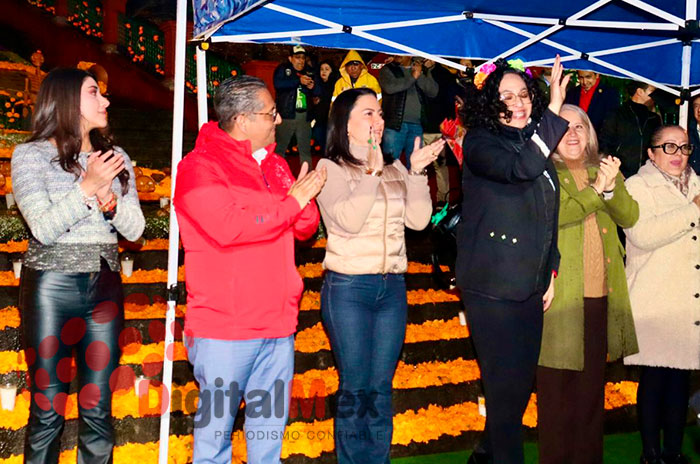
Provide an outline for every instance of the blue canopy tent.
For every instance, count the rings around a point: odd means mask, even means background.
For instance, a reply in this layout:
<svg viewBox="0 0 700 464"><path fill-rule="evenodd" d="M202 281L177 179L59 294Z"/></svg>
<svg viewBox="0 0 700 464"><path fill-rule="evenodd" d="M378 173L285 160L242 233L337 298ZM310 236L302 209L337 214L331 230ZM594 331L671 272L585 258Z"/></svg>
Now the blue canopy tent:
<svg viewBox="0 0 700 464"><path fill-rule="evenodd" d="M526 65L550 66L556 54L560 54L567 68L588 70L646 82L682 99L680 122L686 124L688 99L700 92L700 65L692 66L694 60L700 62L700 30L697 17L699 0L572 0L562 2L547 0L445 0L430 2L423 0L327 0L323 2L307 0L193 0L195 29L193 39L205 42L270 43L306 44L321 47L368 50L388 53L417 55L458 68L457 64L444 58L473 58L491 61L501 57L522 59ZM173 194L182 145L186 27L186 0L178 0L178 12L172 164ZM166 320L166 347L173 342L172 328L175 314L177 272L178 226L171 208L168 286L170 290ZM160 463L167 463L169 416L166 410L161 418ZM202 46L197 48L197 82L206 81L206 56ZM163 395L169 395L172 372L172 357L165 355L163 379ZM207 109L206 92L198 92L200 124L206 121Z"/></svg>

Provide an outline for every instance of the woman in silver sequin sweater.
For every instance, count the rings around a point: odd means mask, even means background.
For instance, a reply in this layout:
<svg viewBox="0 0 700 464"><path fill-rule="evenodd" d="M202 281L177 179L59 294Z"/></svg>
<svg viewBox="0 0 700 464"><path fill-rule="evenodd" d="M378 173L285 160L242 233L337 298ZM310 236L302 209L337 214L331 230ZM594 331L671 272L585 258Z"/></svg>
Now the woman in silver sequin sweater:
<svg viewBox="0 0 700 464"><path fill-rule="evenodd" d="M126 154L106 137L108 101L103 97L93 76L79 69L61 69L51 72L43 82L37 99L30 141L15 148L12 160L13 189L18 206L32 233L21 276L19 305L21 310L25 350L30 373L32 398L24 455L26 463L58 463L65 401L75 374L71 369L72 350L76 352L79 417L78 462L112 463L113 433L111 421L111 399L110 378L118 364L120 353L118 338L123 327L123 292L119 270L117 232L129 240L140 238L145 222L139 204L131 163Z"/></svg>

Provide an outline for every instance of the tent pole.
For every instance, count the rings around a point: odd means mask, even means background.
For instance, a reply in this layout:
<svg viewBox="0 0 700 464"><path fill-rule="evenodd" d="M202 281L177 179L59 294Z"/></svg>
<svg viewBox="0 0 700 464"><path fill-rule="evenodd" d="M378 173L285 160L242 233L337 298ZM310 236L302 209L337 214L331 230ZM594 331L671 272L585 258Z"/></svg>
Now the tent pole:
<svg viewBox="0 0 700 464"><path fill-rule="evenodd" d="M664 84L658 83L640 75L629 71L625 69L602 60L589 54L589 61L604 67L615 71L624 76L650 84L669 93L676 96L680 95L679 91ZM570 54L578 60L582 52L548 39L544 39L541 43L553 47ZM526 37L534 37L534 34L514 26L497 21L486 21L486 22L523 36ZM573 59L570 57L563 57L564 60L568 60ZM476 68L478 71L485 63Z"/></svg>
<svg viewBox="0 0 700 464"><path fill-rule="evenodd" d="M692 60L692 43L688 42L683 44L681 80L681 86L682 90L689 90L690 84L690 75ZM683 100L679 112L679 123L683 128L687 130L688 116L689 100ZM692 21L697 19L697 4L696 0L686 0L686 20Z"/></svg>
<svg viewBox="0 0 700 464"><path fill-rule="evenodd" d="M683 19L676 16L670 13L641 0L621 0L625 3L629 4L638 8L641 10L654 15L671 23L673 23L680 27L685 27L685 22Z"/></svg>
<svg viewBox="0 0 700 464"><path fill-rule="evenodd" d="M201 48L201 46L196 46L196 66L197 88L198 128L208 121L208 111L207 107L208 103L207 99L208 85L206 55L206 51Z"/></svg>
<svg viewBox="0 0 700 464"><path fill-rule="evenodd" d="M689 43L683 45L682 56L681 85L681 90L689 90L692 50L692 45ZM678 124L685 129L687 129L689 100L683 100L679 112L679 119Z"/></svg>
<svg viewBox="0 0 700 464"><path fill-rule="evenodd" d="M566 26L558 24L556 24L536 35L531 34L527 40L499 54L495 57L487 61L485 64L493 63L498 59L508 57L526 48L535 43L542 42L547 37L555 33ZM566 20L575 20L584 17L609 3L612 0L598 0L598 1L577 12ZM496 23L491 21L487 21L485 22Z"/></svg>
<svg viewBox="0 0 700 464"><path fill-rule="evenodd" d="M159 441L159 464L167 464L170 429L170 404L172 384L172 373L174 353L174 333L175 315L178 293L177 282L178 272L179 230L174 208L172 202L176 185L177 167L182 156L184 113L187 10L187 0L177 0L176 41L173 110L171 173L171 204L169 222L168 268L167 285L168 293L166 314L163 365L161 404L161 415Z"/></svg>

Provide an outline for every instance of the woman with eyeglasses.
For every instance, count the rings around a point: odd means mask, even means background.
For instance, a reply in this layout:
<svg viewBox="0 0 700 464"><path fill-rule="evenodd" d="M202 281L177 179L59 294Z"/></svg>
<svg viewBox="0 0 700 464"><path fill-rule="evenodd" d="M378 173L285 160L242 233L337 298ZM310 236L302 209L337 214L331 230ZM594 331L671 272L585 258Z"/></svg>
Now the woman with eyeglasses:
<svg viewBox="0 0 700 464"><path fill-rule="evenodd" d="M622 246L618 238L617 227L633 227L639 216L638 204L625 189L623 176L619 173L620 160L611 156L601 157L594 128L587 114L577 106L564 104L559 115L570 123L553 156L561 189L558 231L558 245L561 255L559 276L555 281L555 297L549 310L545 313L542 344L537 373L539 464L586 464L603 462L604 394L606 359L613 361L638 351L625 274Z"/></svg>
<svg viewBox="0 0 700 464"><path fill-rule="evenodd" d="M524 460L522 444L522 418L532 391L540 348L543 314L553 299L553 284L559 262L557 247L557 218L559 206L559 189L556 172L550 156L568 128L568 122L558 115L564 100L568 76L562 78L563 68L557 56L552 71L552 84L549 103L545 100L535 81L527 74L499 60L475 97L468 99L463 107L463 119L469 128L464 141L463 202L461 222L458 227L457 283L461 290L472 338L481 370L487 412L486 427L481 446L470 458L470 463L491 462L502 464L522 464Z"/></svg>
<svg viewBox="0 0 700 464"><path fill-rule="evenodd" d="M626 271L632 309L640 353L625 357L625 365L640 365L640 378L637 396L637 409L643 452L640 462L672 464L689 462L681 453L681 447L689 397L689 372L700 368L700 179L687 163L694 147L689 144L686 131L678 126L663 126L654 133L647 151L649 159L636 174L626 181L626 188L639 204L640 218L634 226L625 230L627 241ZM663 445L659 439L663 430Z"/></svg>

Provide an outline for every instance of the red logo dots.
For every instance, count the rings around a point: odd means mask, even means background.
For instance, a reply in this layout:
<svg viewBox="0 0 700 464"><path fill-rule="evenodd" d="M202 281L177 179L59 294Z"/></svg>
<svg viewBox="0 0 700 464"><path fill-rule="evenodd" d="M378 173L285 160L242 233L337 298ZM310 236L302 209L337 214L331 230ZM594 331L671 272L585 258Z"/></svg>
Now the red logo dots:
<svg viewBox="0 0 700 464"><path fill-rule="evenodd" d="M68 396L65 392L60 392L54 396L53 403L53 407L57 414L62 415L60 416L65 416L66 412L66 408Z"/></svg>
<svg viewBox="0 0 700 464"><path fill-rule="evenodd" d="M96 384L90 383L84 386L79 393L78 398L79 403L82 408L86 410L89 410L97 406L99 402L101 397L101 393L99 388Z"/></svg>
<svg viewBox="0 0 700 464"><path fill-rule="evenodd" d="M127 355L131 355L136 354L139 350L141 346L142 339L141 334L135 327L126 327L120 334L118 342L123 354Z"/></svg>
<svg viewBox="0 0 700 464"><path fill-rule="evenodd" d="M111 375L109 382L111 391L114 392L118 390L127 390L131 388L134 384L135 378L135 374L131 366L118 366Z"/></svg>
<svg viewBox="0 0 700 464"><path fill-rule="evenodd" d="M45 410L43 411L48 411L52 408L51 401L42 393L38 393L34 394L34 401L40 409Z"/></svg>
<svg viewBox="0 0 700 464"><path fill-rule="evenodd" d="M75 376L77 372L77 367L73 361L73 357L65 357L60 360L57 365L57 376L60 381L66 383L70 383Z"/></svg>
<svg viewBox="0 0 700 464"><path fill-rule="evenodd" d="M64 344L69 346L78 343L83 337L86 331L86 324L85 320L79 317L74 317L65 323L61 331L61 340Z"/></svg>
<svg viewBox="0 0 700 464"><path fill-rule="evenodd" d="M50 378L49 374L46 369L42 368L36 370L34 377L34 381L37 388L41 390L45 390L49 387L50 383Z"/></svg>
<svg viewBox="0 0 700 464"><path fill-rule="evenodd" d="M149 336L152 342L157 343L165 340L165 326L163 322L158 320L154 320L149 323L148 330Z"/></svg>
<svg viewBox="0 0 700 464"><path fill-rule="evenodd" d="M40 342L38 350L39 356L45 359L49 359L55 355L58 349L59 345L59 339L55 336L51 335L46 337Z"/></svg>
<svg viewBox="0 0 700 464"><path fill-rule="evenodd" d="M107 301L99 303L94 309L92 316L94 321L99 324L103 324L108 323L114 320L118 313L119 309L116 303L111 301Z"/></svg>
<svg viewBox="0 0 700 464"><path fill-rule="evenodd" d="M89 368L95 371L99 371L105 368L108 364L110 360L110 350L106 343L99 341L93 341L87 348L85 355L86 362Z"/></svg>
<svg viewBox="0 0 700 464"><path fill-rule="evenodd" d="M29 347L24 351L24 355L27 366L29 366L33 365L36 360L36 351L33 347ZM18 362L21 363L21 359L18 359ZM21 358L21 353L17 356Z"/></svg>
<svg viewBox="0 0 700 464"><path fill-rule="evenodd" d="M142 365L142 370L144 375L148 377L153 377L157 375L161 372L163 364L163 360L161 356L155 353L151 353L144 358Z"/></svg>

